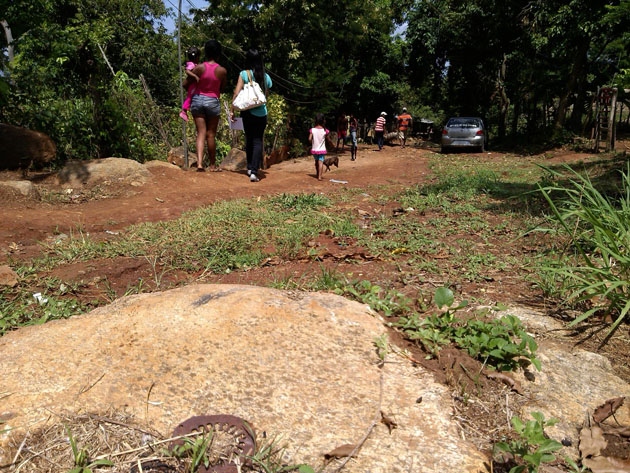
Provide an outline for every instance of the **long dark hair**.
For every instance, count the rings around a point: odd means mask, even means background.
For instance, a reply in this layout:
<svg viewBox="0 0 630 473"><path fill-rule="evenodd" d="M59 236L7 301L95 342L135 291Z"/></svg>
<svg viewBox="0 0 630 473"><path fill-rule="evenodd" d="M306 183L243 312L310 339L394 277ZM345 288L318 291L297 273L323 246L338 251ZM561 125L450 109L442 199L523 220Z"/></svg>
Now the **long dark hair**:
<svg viewBox="0 0 630 473"><path fill-rule="evenodd" d="M263 64L263 60L262 56L257 49L251 49L247 51L245 59L245 65L246 69L250 69L254 71L254 78L257 83L263 88L266 86L265 75Z"/></svg>
<svg viewBox="0 0 630 473"><path fill-rule="evenodd" d="M220 58L222 50L221 44L215 40L210 40L205 43L204 49L206 60L213 60L216 62Z"/></svg>

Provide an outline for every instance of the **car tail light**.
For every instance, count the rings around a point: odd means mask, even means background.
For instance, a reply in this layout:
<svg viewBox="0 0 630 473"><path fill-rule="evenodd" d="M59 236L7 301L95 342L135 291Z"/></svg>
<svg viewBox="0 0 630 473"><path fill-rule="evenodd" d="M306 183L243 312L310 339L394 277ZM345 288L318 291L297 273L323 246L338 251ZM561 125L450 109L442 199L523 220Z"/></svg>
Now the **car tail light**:
<svg viewBox="0 0 630 473"><path fill-rule="evenodd" d="M448 133L447 129L443 129L442 133L443 135L447 135Z"/></svg>
<svg viewBox="0 0 630 473"><path fill-rule="evenodd" d="M482 130L478 130L476 133L476 135L484 135L484 131Z"/></svg>

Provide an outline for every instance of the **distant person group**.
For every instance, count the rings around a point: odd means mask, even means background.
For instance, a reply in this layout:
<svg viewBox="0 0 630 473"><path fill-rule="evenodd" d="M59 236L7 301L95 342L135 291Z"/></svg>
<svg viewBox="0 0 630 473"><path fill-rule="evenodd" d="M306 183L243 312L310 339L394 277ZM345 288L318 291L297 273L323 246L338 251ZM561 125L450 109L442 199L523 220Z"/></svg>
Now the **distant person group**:
<svg viewBox="0 0 630 473"><path fill-rule="evenodd" d="M216 162L216 143L215 138L220 115L220 95L225 89L227 82L227 70L218 64L222 48L217 40L208 40L204 47L206 62L199 63L199 48L189 48L186 66L186 78L183 85L187 92L187 97L180 115L184 120L188 119L187 112L190 111L195 123L197 134L196 142L197 154L197 172L204 172L203 157L206 142L211 171L221 171ZM263 154L263 136L267 121L267 108L264 104L241 112L246 142L247 174L251 182L259 182L258 174L262 164ZM246 52L245 69L241 71L234 91L232 102L247 83L253 80L267 89L272 87L272 82L268 74L264 73L263 60L258 50L252 49ZM235 120L235 111L232 105L230 119Z"/></svg>
<svg viewBox="0 0 630 473"><path fill-rule="evenodd" d="M188 61L185 66L186 78L183 85L187 92L179 117L188 121L188 111L192 116L196 127L197 171L204 172L203 162L204 148L207 143L210 171L221 171L216 163L216 135L220 114L220 94L225 90L227 83L227 70L218 64L222 49L220 43L215 40L209 40L204 45L205 61L200 61L201 51L196 47L189 48L187 52ZM316 179L321 180L325 165L328 168L332 164L338 165L338 160L326 161L327 145L332 148L345 150L346 140L350 140L351 161L356 161L358 145L357 139L358 121L354 114L341 113L337 120L337 141L336 146L330 142L323 114L317 114L314 121L315 125L309 131L309 139L315 164ZM267 106L263 104L240 112L243 123L246 145L247 174L251 182L258 182L263 160L263 137L267 122ZM258 50L252 48L246 53L244 70L240 71L232 99L230 119L235 122L235 112L234 101L246 84L255 82L265 91L273 86L271 79L264 69L262 56ZM403 148L413 125L413 120L404 107L401 114L397 116L398 137ZM374 130L378 151L382 151L387 123L387 112L382 112L375 122Z"/></svg>

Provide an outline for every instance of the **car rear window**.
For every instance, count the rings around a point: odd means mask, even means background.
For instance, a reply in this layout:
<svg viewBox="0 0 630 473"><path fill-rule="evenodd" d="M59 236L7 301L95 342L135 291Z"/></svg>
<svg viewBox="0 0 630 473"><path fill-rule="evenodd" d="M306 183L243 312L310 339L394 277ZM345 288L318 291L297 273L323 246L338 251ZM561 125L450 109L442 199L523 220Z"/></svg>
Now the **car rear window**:
<svg viewBox="0 0 630 473"><path fill-rule="evenodd" d="M472 118L453 118L448 121L446 126L450 128L476 128L481 127L480 120Z"/></svg>

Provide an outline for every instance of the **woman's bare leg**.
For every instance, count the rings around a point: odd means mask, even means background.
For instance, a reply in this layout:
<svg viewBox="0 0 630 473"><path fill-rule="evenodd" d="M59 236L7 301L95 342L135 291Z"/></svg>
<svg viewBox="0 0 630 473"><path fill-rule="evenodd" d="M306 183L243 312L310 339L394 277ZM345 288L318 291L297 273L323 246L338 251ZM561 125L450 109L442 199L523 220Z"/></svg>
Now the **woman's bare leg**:
<svg viewBox="0 0 630 473"><path fill-rule="evenodd" d="M204 117L194 117L194 119L197 131L196 143L197 153L197 168L203 168L203 158L205 142L206 130L206 121Z"/></svg>
<svg viewBox="0 0 630 473"><path fill-rule="evenodd" d="M209 158L210 166L217 170L216 161L216 143L215 138L220 116L215 116L217 117L212 117L207 120L207 127L206 134L208 149L208 154Z"/></svg>

